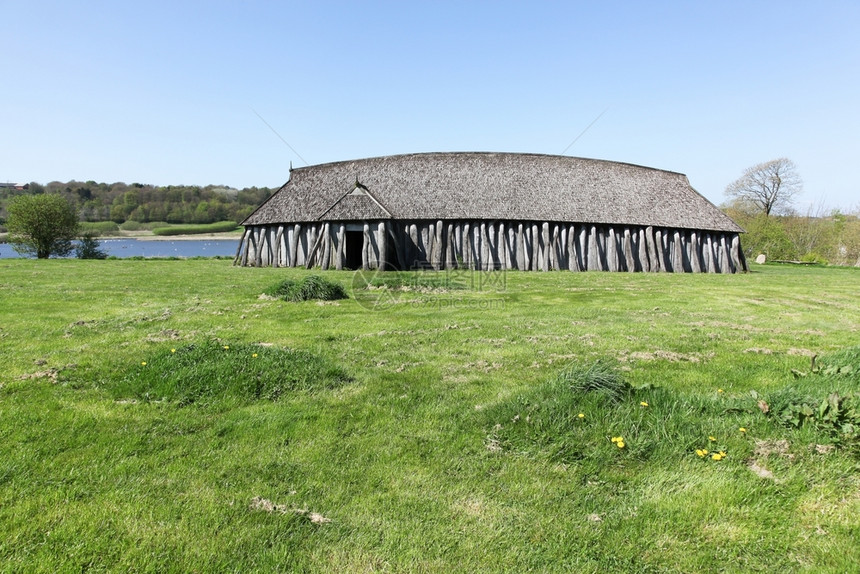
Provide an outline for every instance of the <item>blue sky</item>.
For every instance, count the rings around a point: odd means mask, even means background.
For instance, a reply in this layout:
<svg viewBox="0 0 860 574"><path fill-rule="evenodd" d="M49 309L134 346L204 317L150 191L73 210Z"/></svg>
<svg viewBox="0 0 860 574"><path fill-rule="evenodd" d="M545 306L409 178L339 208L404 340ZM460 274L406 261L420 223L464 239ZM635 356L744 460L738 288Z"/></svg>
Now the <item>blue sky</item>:
<svg viewBox="0 0 860 574"><path fill-rule="evenodd" d="M751 165L784 156L794 160L806 185L797 207L860 208L860 185L852 170L860 155L860 2L735 2L325 2L53 2L0 0L4 36L0 65L5 87L0 92L0 181L94 180L150 183L277 187L287 180L290 162L296 166L391 154L436 151L503 151L560 154L593 122L565 154L633 163L686 173L692 185L714 203L724 202L723 189Z"/></svg>

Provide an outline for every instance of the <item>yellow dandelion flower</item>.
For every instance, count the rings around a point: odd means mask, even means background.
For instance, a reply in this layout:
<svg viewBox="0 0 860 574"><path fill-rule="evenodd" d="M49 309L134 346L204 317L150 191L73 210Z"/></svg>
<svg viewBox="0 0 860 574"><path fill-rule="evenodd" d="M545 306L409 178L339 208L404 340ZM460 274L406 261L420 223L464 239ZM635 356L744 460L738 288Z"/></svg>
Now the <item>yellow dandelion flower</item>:
<svg viewBox="0 0 860 574"><path fill-rule="evenodd" d="M611 442L616 443L621 441L624 439L621 437L612 437L611 440Z"/></svg>
<svg viewBox="0 0 860 574"><path fill-rule="evenodd" d="M718 461L722 459L724 455L723 455L720 453L714 453L711 457L713 460Z"/></svg>
<svg viewBox="0 0 860 574"><path fill-rule="evenodd" d="M650 405L645 401L641 401L640 404L640 406L644 407L648 407Z"/></svg>
<svg viewBox="0 0 860 574"><path fill-rule="evenodd" d="M748 432L746 431L748 430L744 427L740 427L739 430L739 432L744 433Z"/></svg>
<svg viewBox="0 0 860 574"><path fill-rule="evenodd" d="M145 366L148 364L144 361L142 361L141 364L141 366Z"/></svg>
<svg viewBox="0 0 860 574"><path fill-rule="evenodd" d="M223 348L225 350L229 350L229 345L224 345Z"/></svg>
<svg viewBox="0 0 860 574"><path fill-rule="evenodd" d="M258 356L258 354L257 353L253 353L252 356L253 358L257 358Z"/></svg>
<svg viewBox="0 0 860 574"><path fill-rule="evenodd" d="M176 351L176 349L175 348L171 348L170 352L173 353L177 352Z"/></svg>
<svg viewBox="0 0 860 574"><path fill-rule="evenodd" d="M620 449L621 449L625 448L625 444L623 440L616 442L617 447Z"/></svg>
<svg viewBox="0 0 860 574"><path fill-rule="evenodd" d="M580 413L576 416L581 419L585 418L585 417L584 413Z"/></svg>
<svg viewBox="0 0 860 574"><path fill-rule="evenodd" d="M716 438L712 436L710 436L708 437L709 441L714 442L716 441Z"/></svg>
<svg viewBox="0 0 860 574"><path fill-rule="evenodd" d="M698 449L694 452L701 458L703 458L707 453L708 452L702 449Z"/></svg>

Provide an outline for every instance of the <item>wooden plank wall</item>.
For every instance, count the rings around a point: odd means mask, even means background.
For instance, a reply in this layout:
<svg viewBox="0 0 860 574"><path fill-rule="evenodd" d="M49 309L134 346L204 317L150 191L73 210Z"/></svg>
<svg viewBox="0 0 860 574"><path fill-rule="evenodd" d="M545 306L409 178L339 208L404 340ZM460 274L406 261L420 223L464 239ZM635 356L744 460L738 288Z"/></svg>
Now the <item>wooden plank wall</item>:
<svg viewBox="0 0 860 574"><path fill-rule="evenodd" d="M547 222L487 221L376 221L372 222L351 222L350 231L358 224L362 239L361 253L362 269L377 269L381 263L387 268L411 269L420 268L444 269L461 268L486 270L499 269L544 271L555 270L590 271L735 273L748 271L737 233L613 225ZM313 222L246 227L234 263L241 266L318 267L325 269L344 269L346 258L347 223L343 222ZM385 265L386 253L391 260Z"/></svg>

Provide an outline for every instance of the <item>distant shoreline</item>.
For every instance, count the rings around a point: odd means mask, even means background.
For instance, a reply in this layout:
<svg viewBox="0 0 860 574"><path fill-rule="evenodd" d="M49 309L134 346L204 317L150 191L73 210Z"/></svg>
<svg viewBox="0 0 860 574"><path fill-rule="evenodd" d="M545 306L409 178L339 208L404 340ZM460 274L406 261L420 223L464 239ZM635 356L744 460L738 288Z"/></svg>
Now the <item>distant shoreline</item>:
<svg viewBox="0 0 860 574"><path fill-rule="evenodd" d="M149 231L137 231L133 232L119 232L121 234L101 235L94 237L98 241L116 239L135 239L144 241L205 240L234 240L238 242L242 236L243 231L235 232L211 233L191 234L166 236L156 235ZM8 233L0 233L0 243L7 243Z"/></svg>
<svg viewBox="0 0 860 574"><path fill-rule="evenodd" d="M127 232L116 235L104 235L96 237L96 240L121 239L136 239L146 241L162 241L185 240L204 240L208 239L229 240L233 240L240 241L243 232L202 233L198 234L170 235L156 235L150 231L140 231L138 232Z"/></svg>

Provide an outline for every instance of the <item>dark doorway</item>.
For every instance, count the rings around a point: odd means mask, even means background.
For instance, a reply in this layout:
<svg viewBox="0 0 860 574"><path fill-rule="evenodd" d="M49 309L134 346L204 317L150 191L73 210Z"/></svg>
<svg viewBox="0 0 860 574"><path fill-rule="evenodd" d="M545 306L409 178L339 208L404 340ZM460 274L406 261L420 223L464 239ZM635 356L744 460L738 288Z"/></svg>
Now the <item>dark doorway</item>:
<svg viewBox="0 0 860 574"><path fill-rule="evenodd" d="M363 231L345 231L345 260L344 267L348 269L360 269L362 266Z"/></svg>

